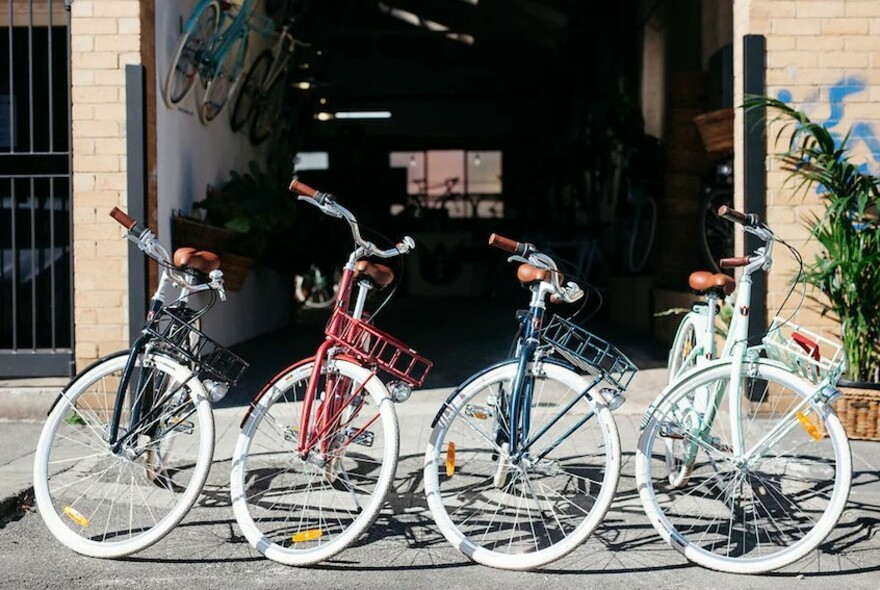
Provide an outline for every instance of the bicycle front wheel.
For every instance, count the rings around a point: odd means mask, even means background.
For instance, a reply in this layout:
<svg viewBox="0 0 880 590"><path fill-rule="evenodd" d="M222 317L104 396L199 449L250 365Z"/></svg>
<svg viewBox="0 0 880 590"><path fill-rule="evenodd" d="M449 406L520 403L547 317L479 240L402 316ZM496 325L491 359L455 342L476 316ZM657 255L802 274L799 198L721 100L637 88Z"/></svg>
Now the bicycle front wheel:
<svg viewBox="0 0 880 590"><path fill-rule="evenodd" d="M232 502L236 519L249 542L269 559L289 565L308 565L330 558L356 541L379 514L392 483L398 459L399 433L395 410L384 386L371 371L344 360L329 360L323 364L315 401L305 426L302 419L303 403L314 362L299 364L277 377L264 390L245 423L234 452L231 479ZM338 409L336 417L320 427L318 417L321 407L333 400ZM300 435L305 427L316 443L307 454L298 452Z"/></svg>
<svg viewBox="0 0 880 590"><path fill-rule="evenodd" d="M115 558L135 553L160 540L178 524L196 500L205 482L213 456L214 426L209 402L201 391L195 392L186 384L192 376L189 370L162 356L138 357L119 428L119 438L125 441L115 453L108 442L111 418L119 384L128 356L121 352L88 369L69 385L48 417L37 446L34 469L35 498L40 515L54 536L73 551L93 557ZM142 407L142 419L132 424L132 408L149 399L154 410Z"/></svg>
<svg viewBox="0 0 880 590"><path fill-rule="evenodd" d="M759 363L753 376L746 366L741 376L742 390L730 391L730 363L719 363L682 381L660 402L642 432L636 457L636 477L646 514L662 537L691 561L718 571L753 574L770 571L791 564L818 546L832 530L844 509L851 483L851 453L845 431L835 413L824 404L808 403L796 414L797 406L813 396L814 386L782 368ZM670 485L666 457L668 439L677 439L691 471L683 486ZM730 394L743 402L741 423L733 425L728 411ZM742 431L745 453L739 457L735 452L733 430ZM758 443L775 427L783 426L766 446ZM694 411L695 402L705 407Z"/></svg>
<svg viewBox="0 0 880 590"><path fill-rule="evenodd" d="M242 72L247 49L247 29L234 39L225 54L220 59L212 76L208 80L199 110L199 116L202 123L206 125L217 117L226 105L230 96L234 93Z"/></svg>
<svg viewBox="0 0 880 590"><path fill-rule="evenodd" d="M209 44L218 26L220 12L218 2L213 2L204 6L202 10L191 18L187 27L182 34L174 51L167 75L163 96L166 104L170 108L180 102L190 91L199 73L199 68L202 57L209 49Z"/></svg>
<svg viewBox="0 0 880 590"><path fill-rule="evenodd" d="M516 570L532 569L559 559L581 545L604 517L616 490L620 466L620 446L617 428L610 411L586 390L589 382L568 368L547 361L530 369L530 379L534 379L530 433L535 440L521 458L510 457L507 405L518 363L510 362L472 377L444 406L435 422L426 451L424 475L425 491L434 520L448 541L474 561L492 567Z"/></svg>

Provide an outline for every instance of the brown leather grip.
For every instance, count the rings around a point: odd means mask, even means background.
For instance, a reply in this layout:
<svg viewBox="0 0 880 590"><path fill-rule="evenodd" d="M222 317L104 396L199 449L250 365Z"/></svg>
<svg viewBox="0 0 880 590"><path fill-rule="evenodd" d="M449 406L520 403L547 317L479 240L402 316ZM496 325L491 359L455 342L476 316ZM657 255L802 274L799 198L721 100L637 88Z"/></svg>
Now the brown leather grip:
<svg viewBox="0 0 880 590"><path fill-rule="evenodd" d="M317 195L318 191L301 182L294 178L291 182L289 186L289 190L298 194L312 198L313 198Z"/></svg>
<svg viewBox="0 0 880 590"><path fill-rule="evenodd" d="M717 212L718 216L732 222L751 227L755 227L760 225L760 219L757 214L747 213L743 213L725 205L722 205Z"/></svg>
<svg viewBox="0 0 880 590"><path fill-rule="evenodd" d="M506 251L512 253L518 253L520 248L520 244L514 240L493 233L489 238L489 245Z"/></svg>
<svg viewBox="0 0 880 590"><path fill-rule="evenodd" d="M137 224L136 220L129 216L123 211L118 208L119 207L115 207L110 211L110 216L123 226L128 230L130 230Z"/></svg>
<svg viewBox="0 0 880 590"><path fill-rule="evenodd" d="M733 268L745 266L749 263L749 257L744 256L742 257L738 257L724 258L719 261L721 268Z"/></svg>

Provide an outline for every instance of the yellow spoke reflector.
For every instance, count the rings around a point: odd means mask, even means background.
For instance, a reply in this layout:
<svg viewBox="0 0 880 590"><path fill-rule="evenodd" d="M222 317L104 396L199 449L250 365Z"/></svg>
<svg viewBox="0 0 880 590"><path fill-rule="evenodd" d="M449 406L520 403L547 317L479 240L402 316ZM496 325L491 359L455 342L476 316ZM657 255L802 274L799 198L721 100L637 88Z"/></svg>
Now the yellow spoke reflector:
<svg viewBox="0 0 880 590"><path fill-rule="evenodd" d="M446 469L446 476L452 478L455 472L456 452L456 447L454 442L450 442L447 444L446 463L445 461Z"/></svg>
<svg viewBox="0 0 880 590"><path fill-rule="evenodd" d="M813 423L803 412L800 411L795 414L801 423L803 427L812 438L818 441L823 439L822 435L817 427Z"/></svg>
<svg viewBox="0 0 880 590"><path fill-rule="evenodd" d="M292 536L292 542L297 543L306 542L315 540L321 537L323 533L321 529L311 529L297 533Z"/></svg>
<svg viewBox="0 0 880 590"><path fill-rule="evenodd" d="M90 523L88 518L87 518L74 508L70 506L65 506L63 509L63 513L69 518L76 523L84 528L88 528Z"/></svg>

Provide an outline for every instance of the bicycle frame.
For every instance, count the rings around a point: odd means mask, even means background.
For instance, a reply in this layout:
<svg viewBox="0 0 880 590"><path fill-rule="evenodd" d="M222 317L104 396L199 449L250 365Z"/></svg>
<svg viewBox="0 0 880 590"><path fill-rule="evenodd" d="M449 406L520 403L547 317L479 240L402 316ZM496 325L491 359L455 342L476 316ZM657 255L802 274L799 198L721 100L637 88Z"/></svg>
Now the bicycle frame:
<svg viewBox="0 0 880 590"><path fill-rule="evenodd" d="M216 68L223 61L236 39L241 37L246 45L248 36L248 21L254 10L256 0L244 0L233 18L228 13L228 7L223 7L231 3L221 0L218 25L216 30L209 41L207 50L202 56L199 66L199 74L204 78L214 77ZM185 25L187 29L196 25L196 16L208 5L217 0L202 0L193 11L192 15Z"/></svg>
<svg viewBox="0 0 880 590"><path fill-rule="evenodd" d="M169 399L175 395L184 387L189 387L197 392L205 393L201 382L195 374L190 373L190 378L181 381L180 386L167 393L159 400L152 399L152 389L144 388L143 394L132 401L132 410L125 436L119 437L119 427L127 396L128 387L138 358L147 348L153 337L147 329L156 316L166 305L166 291L173 286L180 288L180 295L171 303L186 306L191 294L202 291L217 288L212 277L212 283L195 285L190 277L183 275L177 278L169 268L163 268L157 289L151 298L144 328L132 346L118 386L107 440L113 452L117 453L127 441L141 434L147 434L149 429L142 430L145 424L149 426L154 413ZM151 245L142 248L153 258L165 261L171 260L166 249L153 239L151 233L145 237L141 237L137 242Z"/></svg>
<svg viewBox="0 0 880 590"><path fill-rule="evenodd" d="M261 85L261 90L266 93L274 84L287 70L287 66L290 60L295 53L296 45L308 45L294 38L289 32L289 28L286 24L280 32L278 41L276 42L271 51L273 57L270 69L265 76Z"/></svg>
<svg viewBox="0 0 880 590"><path fill-rule="evenodd" d="M648 419L671 393L678 384L704 370L721 363L730 365L730 378L725 386L720 383L713 388L703 387L698 390L693 401L693 410L699 418L698 430L692 438L687 453L687 460L692 462L698 447L708 445L702 438L716 418L724 395L728 392L737 393L728 396L728 410L730 422L731 444L735 460L747 463L756 461L769 446L787 433L798 423L797 415L819 400L828 401L835 397L836 391L828 377L817 384L812 395L801 401L771 428L757 443L746 449L742 428L744 407L740 396L743 366L747 362L752 366L759 364L780 365L774 361L760 358L761 346L748 347L748 338L751 306L752 274L760 270L768 270L772 265L772 249L774 242L770 231L760 227L745 229L763 238L766 245L758 249L745 265L738 284L733 316L722 352L716 357L715 338L715 320L717 296L708 296L707 310L690 312L695 324L702 327L698 333L698 343L685 360L685 364L696 359L696 368L672 377L673 381L653 404L641 426L647 424Z"/></svg>
<svg viewBox="0 0 880 590"><path fill-rule="evenodd" d="M310 430L313 423L310 419L315 400L318 396L318 386L325 363L334 361L338 350L335 338L342 339L342 319L336 312L346 313L350 307L355 273L355 266L358 261L369 256L387 258L406 253L414 247L412 239L408 237L391 249L381 250L361 237L357 221L351 212L335 202L331 195L314 190L293 179L291 190L301 195L299 199L314 205L330 216L344 219L349 225L355 245L344 267L335 300L334 313L325 329L326 339L319 347L314 358L314 363L304 395L297 449L298 454L304 459L311 453L317 443L322 456L327 451L329 436L339 425L339 420L347 406L355 401L378 370L375 366L370 375L357 389L342 396L328 395L326 399L321 399L314 424L315 432ZM362 319L367 295L372 286L369 281L363 280L359 282L359 288L351 317L355 322ZM355 439L371 425L380 415L376 415L351 436L349 442ZM335 378L327 376L325 389L327 393L335 391ZM340 354L337 358L343 358L360 365L359 359ZM342 380L342 390L347 391L349 385ZM354 410L355 416L363 405L359 404Z"/></svg>
<svg viewBox="0 0 880 590"><path fill-rule="evenodd" d="M369 379L343 400L334 395L321 401L315 423L317 428L315 433L309 430L311 411L317 395L317 389L324 363L333 359L333 341L328 338L318 348L304 398L300 431L297 452L305 458L319 441L320 453L325 453L329 433L344 410L363 390ZM358 258L356 249L351 255L343 270L335 305L336 309L346 310L349 308L354 278L354 266ZM361 282L352 318L362 319L364 304L370 287L366 284ZM339 322L331 319L326 331L330 335L339 335L340 330ZM378 414L350 438L354 439L378 418ZM328 378L328 385L324 388L329 392L334 390L333 380Z"/></svg>

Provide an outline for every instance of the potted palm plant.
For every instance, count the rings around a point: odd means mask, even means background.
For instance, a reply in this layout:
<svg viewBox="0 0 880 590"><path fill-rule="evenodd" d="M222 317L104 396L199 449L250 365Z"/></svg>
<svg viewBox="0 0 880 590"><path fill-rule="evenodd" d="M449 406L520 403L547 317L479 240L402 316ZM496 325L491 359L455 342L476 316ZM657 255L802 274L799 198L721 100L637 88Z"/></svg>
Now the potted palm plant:
<svg viewBox="0 0 880 590"><path fill-rule="evenodd" d="M750 97L744 106L768 108L784 125L777 138L777 143L787 128L793 131L787 149L777 155L799 189L818 188L825 206L824 211L810 216L806 221L810 234L822 248L819 254L805 265L805 280L823 294L813 298L821 307L823 315L829 315L839 321L841 339L845 347L847 364L846 379L838 383L844 393L836 408L851 437L880 440L880 226L877 215L877 206L880 199L880 178L866 172L853 158L848 144L849 135L839 138L801 112L778 100L765 97Z"/></svg>

